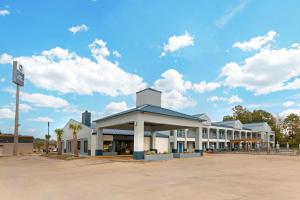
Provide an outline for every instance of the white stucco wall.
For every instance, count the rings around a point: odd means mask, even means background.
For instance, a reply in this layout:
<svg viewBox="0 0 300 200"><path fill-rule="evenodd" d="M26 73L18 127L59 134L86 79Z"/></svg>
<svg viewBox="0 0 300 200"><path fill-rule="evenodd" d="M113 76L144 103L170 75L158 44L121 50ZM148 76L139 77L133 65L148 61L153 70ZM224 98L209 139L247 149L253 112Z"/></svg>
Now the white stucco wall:
<svg viewBox="0 0 300 200"><path fill-rule="evenodd" d="M81 141L87 140L88 142L88 150L92 149L91 148L91 142L92 130L91 128L86 126L75 120L71 119L70 119L66 125L64 126L63 131L64 131L62 139L63 141L63 146L66 150L67 146L66 141L71 141L73 138L73 133L71 129L69 127L70 124L74 124L76 123L81 125L82 127L82 129L77 132L77 139ZM81 146L81 150L82 150L80 153L82 154L83 153L83 146ZM81 143L83 143L82 141Z"/></svg>
<svg viewBox="0 0 300 200"><path fill-rule="evenodd" d="M151 149L151 137L144 137L144 150L147 151Z"/></svg>
<svg viewBox="0 0 300 200"><path fill-rule="evenodd" d="M169 150L169 139L167 138L156 137L156 147L158 151L158 153L162 153L170 151Z"/></svg>
<svg viewBox="0 0 300 200"><path fill-rule="evenodd" d="M161 92L152 90L150 89L146 89L146 90L139 92L136 95L136 105L137 107L143 105L147 104L157 106L161 106Z"/></svg>

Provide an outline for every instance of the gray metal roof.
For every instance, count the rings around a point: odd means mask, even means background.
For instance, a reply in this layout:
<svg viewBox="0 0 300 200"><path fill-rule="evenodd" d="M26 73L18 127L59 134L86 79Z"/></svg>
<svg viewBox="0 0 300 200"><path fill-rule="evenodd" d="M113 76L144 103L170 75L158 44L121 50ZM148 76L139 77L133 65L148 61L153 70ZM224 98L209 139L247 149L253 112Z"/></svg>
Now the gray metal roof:
<svg viewBox="0 0 300 200"><path fill-rule="evenodd" d="M222 127L226 128L230 128L235 129L233 125L230 123L226 124L225 122L225 124L221 122L214 122L213 121L212 126ZM242 130L250 130L252 129L248 128L243 127ZM233 122L232 120L231 122Z"/></svg>
<svg viewBox="0 0 300 200"><path fill-rule="evenodd" d="M163 93L161 91L153 89L154 88L146 88L142 90L141 90L135 93L137 94L142 92L146 90L151 90L156 92Z"/></svg>
<svg viewBox="0 0 300 200"><path fill-rule="evenodd" d="M203 121L203 120L191 115L189 115L175 111L157 106L151 105L143 105L132 109L112 115L93 121L96 122L111 118L135 112L141 112L157 114L169 116L173 117L189 119L192 120Z"/></svg>

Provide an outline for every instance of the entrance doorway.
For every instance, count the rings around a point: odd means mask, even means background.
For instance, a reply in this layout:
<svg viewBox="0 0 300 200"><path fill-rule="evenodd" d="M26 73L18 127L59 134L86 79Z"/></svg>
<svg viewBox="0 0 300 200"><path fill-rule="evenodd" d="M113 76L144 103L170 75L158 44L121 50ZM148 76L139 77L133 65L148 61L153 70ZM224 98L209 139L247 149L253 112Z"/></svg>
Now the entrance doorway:
<svg viewBox="0 0 300 200"><path fill-rule="evenodd" d="M133 154L134 146L134 138L133 136L123 135L114 135L113 138L114 146L114 151L118 153L118 155L124 155Z"/></svg>
<svg viewBox="0 0 300 200"><path fill-rule="evenodd" d="M178 142L178 146L177 149L178 147L178 152L183 152L184 150L184 142Z"/></svg>
<svg viewBox="0 0 300 200"><path fill-rule="evenodd" d="M117 151L118 155L128 155L133 153L134 142L133 141L129 141L120 140L116 141L115 140L116 153Z"/></svg>

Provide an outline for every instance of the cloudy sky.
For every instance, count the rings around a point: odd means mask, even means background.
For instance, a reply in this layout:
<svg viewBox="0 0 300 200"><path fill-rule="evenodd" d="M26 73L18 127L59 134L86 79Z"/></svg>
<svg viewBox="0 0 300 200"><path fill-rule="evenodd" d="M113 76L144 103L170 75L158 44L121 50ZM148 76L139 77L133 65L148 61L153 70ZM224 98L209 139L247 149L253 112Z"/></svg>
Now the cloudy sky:
<svg viewBox="0 0 300 200"><path fill-rule="evenodd" d="M252 109L265 109L276 115L285 115L291 112L300 113L300 1L246 0L221 1L215 0L206 2L197 0L177 1L172 0L158 1L117 0L113 1L95 0L64 1L58 0L44 1L2 0L0 4L0 129L4 132L13 132L14 119L15 85L11 83L12 61L17 60L23 64L26 75L25 87L21 88L20 119L21 133L42 137L47 131L47 121L51 121L51 131L62 126L71 118L80 120L80 113L85 110L91 111L94 119L134 107L135 92L146 87L152 87L163 91L163 106L172 109L190 114L206 113L214 120L221 120L224 115L231 114L231 107L240 104Z"/></svg>

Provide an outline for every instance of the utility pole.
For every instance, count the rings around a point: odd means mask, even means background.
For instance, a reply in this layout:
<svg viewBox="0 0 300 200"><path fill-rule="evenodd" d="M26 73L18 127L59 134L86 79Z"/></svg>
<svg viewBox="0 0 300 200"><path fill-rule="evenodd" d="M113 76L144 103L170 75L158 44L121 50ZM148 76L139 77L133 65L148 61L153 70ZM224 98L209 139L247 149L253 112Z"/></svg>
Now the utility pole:
<svg viewBox="0 0 300 200"><path fill-rule="evenodd" d="M49 135L50 122L48 120L48 137Z"/></svg>
<svg viewBox="0 0 300 200"><path fill-rule="evenodd" d="M16 156L18 155L18 139L19 125L20 127L19 120L19 100L20 86L24 86L24 75L23 66L18 63L17 61L13 61L13 71L12 82L16 84L16 102L15 119L14 136L13 155Z"/></svg>

